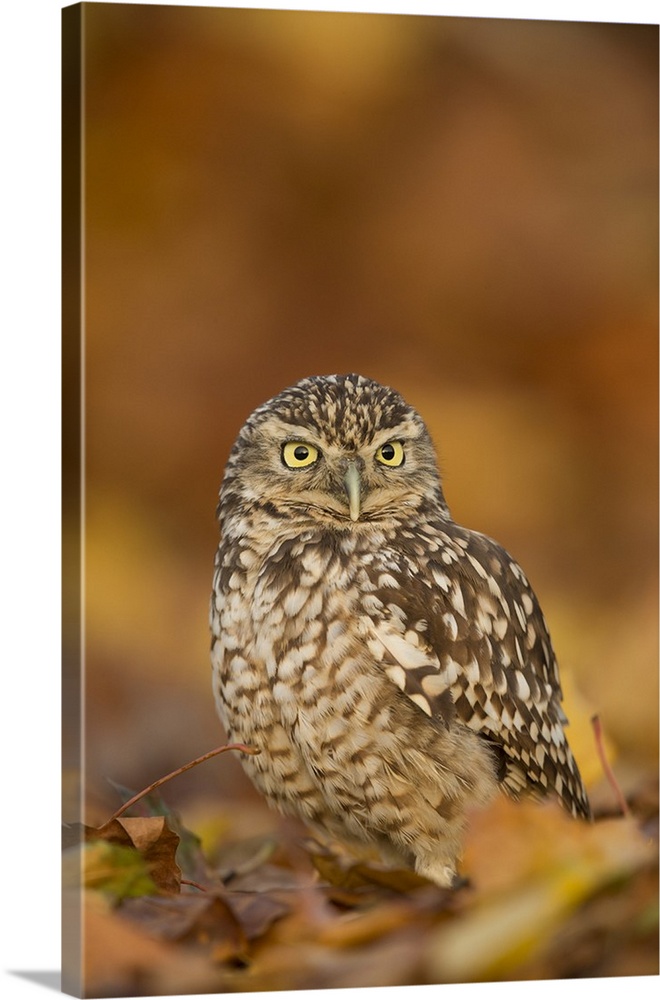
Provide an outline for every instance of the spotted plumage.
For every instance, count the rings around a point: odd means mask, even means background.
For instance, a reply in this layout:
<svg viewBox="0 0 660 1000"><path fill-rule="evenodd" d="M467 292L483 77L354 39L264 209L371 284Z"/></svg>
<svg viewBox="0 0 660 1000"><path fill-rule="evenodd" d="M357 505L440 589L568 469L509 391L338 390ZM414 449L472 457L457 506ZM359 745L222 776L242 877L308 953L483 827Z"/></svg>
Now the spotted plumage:
<svg viewBox="0 0 660 1000"><path fill-rule="evenodd" d="M249 776L272 804L341 840L375 846L388 862L407 865L444 887L454 882L467 809L488 801L500 787L511 796L555 794L574 817L589 817L588 799L565 736L558 669L543 614L522 569L495 541L454 523L445 501L432 442L422 419L396 392L360 375L306 378L255 410L243 427L228 459L218 509L221 532L211 602L213 684L218 709L230 739L250 744L261 752L243 761Z"/></svg>

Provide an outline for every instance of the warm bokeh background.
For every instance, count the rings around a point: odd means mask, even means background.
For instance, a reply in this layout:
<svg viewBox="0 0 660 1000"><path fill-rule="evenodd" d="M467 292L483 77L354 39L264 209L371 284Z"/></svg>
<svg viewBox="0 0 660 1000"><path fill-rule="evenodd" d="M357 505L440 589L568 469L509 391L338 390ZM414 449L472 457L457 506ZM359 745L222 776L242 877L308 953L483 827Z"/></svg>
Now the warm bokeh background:
<svg viewBox="0 0 660 1000"><path fill-rule="evenodd" d="M223 741L210 693L207 609L217 531L213 513L225 459L242 422L255 406L306 374L358 371L398 388L424 415L439 448L448 500L458 521L497 537L522 563L542 600L577 715L599 711L629 786L656 764L657 731L657 28L644 26L84 4L86 466L85 639L86 756L90 794L101 810L114 801L106 777L136 788ZM234 798L260 809L235 760L223 757L172 783L168 796L177 805L224 809Z"/></svg>

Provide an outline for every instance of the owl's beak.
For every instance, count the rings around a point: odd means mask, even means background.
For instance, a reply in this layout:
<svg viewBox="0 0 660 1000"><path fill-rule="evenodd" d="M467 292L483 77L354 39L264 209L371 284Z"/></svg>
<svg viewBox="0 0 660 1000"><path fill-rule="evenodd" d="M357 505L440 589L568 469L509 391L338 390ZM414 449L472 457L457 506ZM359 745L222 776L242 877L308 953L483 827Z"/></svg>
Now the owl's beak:
<svg viewBox="0 0 660 1000"><path fill-rule="evenodd" d="M349 514L352 521L354 522L358 520L360 512L360 504L361 484L360 473L356 464L353 460L349 460L344 477L344 484L349 502Z"/></svg>

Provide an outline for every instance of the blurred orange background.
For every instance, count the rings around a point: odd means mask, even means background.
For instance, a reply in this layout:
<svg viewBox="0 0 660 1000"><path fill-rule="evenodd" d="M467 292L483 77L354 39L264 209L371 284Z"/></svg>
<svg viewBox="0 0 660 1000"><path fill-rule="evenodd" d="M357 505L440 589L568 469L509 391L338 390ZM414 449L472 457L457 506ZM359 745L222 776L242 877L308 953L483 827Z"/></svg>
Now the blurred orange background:
<svg viewBox="0 0 660 1000"><path fill-rule="evenodd" d="M254 407L305 375L356 371L393 386L423 414L438 447L447 498L456 520L495 537L519 559L539 595L567 682L602 719L624 777L654 768L658 750L657 619L657 250L658 188L657 27L633 25L84 4L85 472L84 691L86 776L92 800L106 809L116 800L106 778L136 788L224 741L211 696L207 611L217 533L214 511L225 460L242 423ZM203 797L221 809L238 800L258 804L236 760L223 757L171 783L166 796L177 806Z"/></svg>

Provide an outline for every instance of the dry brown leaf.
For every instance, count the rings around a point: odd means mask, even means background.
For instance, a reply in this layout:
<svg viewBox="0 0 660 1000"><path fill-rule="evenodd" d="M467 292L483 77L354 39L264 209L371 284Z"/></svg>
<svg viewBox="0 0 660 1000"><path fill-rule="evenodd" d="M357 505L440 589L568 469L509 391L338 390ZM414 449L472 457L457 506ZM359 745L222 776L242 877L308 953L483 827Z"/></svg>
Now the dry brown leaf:
<svg viewBox="0 0 660 1000"><path fill-rule="evenodd" d="M238 917L248 940L253 940L261 937L272 925L276 921L287 915L292 908L286 901L273 895L262 892L257 893L245 892L235 892L228 895L232 910Z"/></svg>
<svg viewBox="0 0 660 1000"><path fill-rule="evenodd" d="M246 838L223 849L217 861L218 873L224 881L247 874L260 867L271 858L276 851L278 846L277 841L270 835Z"/></svg>
<svg viewBox="0 0 660 1000"><path fill-rule="evenodd" d="M227 882L227 888L232 891L271 892L297 890L301 887L301 878L295 871L280 865L265 863L242 874L238 874ZM309 884L309 876L305 881Z"/></svg>
<svg viewBox="0 0 660 1000"><path fill-rule="evenodd" d="M88 832L87 836L88 840L103 840L135 848L145 861L150 875L157 887L162 891L170 893L180 892L181 878L181 871L175 859L180 837L169 828L165 817L160 816L151 817L122 817L111 821L98 829Z"/></svg>
<svg viewBox="0 0 660 1000"><path fill-rule="evenodd" d="M330 848L311 840L306 843L312 863L321 876L331 885L342 889L351 890L378 887L400 893L406 893L429 885L429 881L407 869L392 868L374 861L366 860L357 860L345 854L336 853Z"/></svg>
<svg viewBox="0 0 660 1000"><path fill-rule="evenodd" d="M211 959L210 953L157 940L147 931L126 917L96 892L88 892L83 895L84 918L83 995L101 997L177 995L223 993L228 989L225 970L217 966ZM74 907L78 905L78 899L72 896L69 902Z"/></svg>
<svg viewBox="0 0 660 1000"><path fill-rule="evenodd" d="M224 961L245 956L247 949L247 938L239 921L227 901L221 896L211 893L202 895L184 895L126 900L120 910L139 926L157 938L181 944L201 946L210 950L215 961Z"/></svg>

